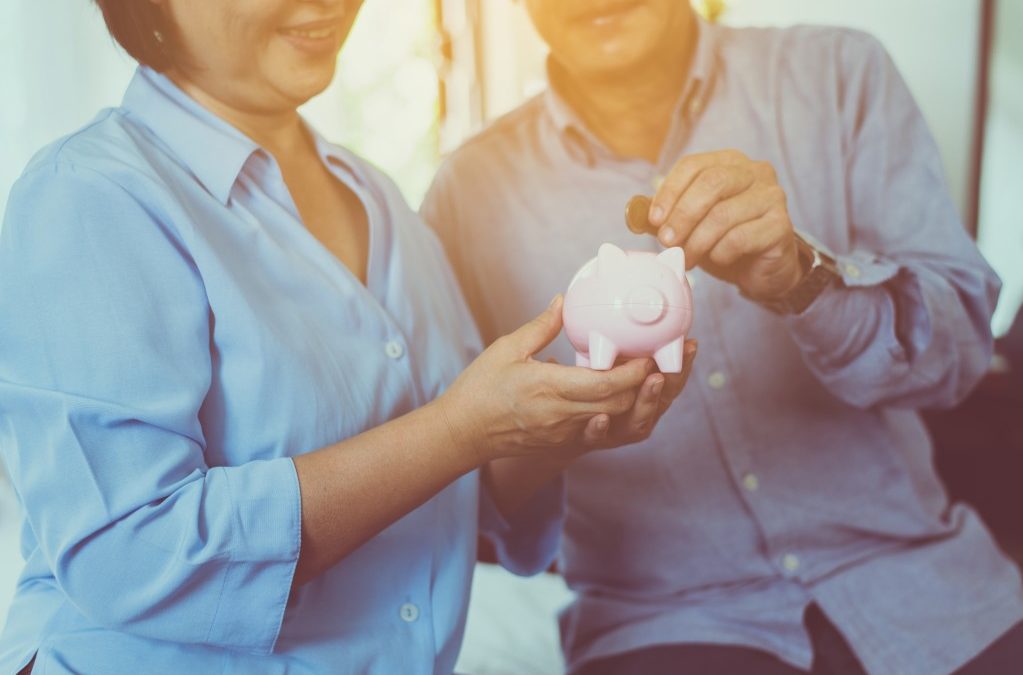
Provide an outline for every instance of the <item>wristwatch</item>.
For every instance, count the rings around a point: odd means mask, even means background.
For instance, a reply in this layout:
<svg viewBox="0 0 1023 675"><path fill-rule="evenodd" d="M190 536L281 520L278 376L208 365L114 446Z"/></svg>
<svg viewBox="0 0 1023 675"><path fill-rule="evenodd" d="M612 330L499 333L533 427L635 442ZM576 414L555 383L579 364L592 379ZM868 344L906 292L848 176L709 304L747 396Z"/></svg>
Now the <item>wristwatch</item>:
<svg viewBox="0 0 1023 675"><path fill-rule="evenodd" d="M820 250L797 233L795 233L796 248L805 271L803 276L795 286L783 295L776 298L754 300L771 311L781 315L794 315L803 313L830 284L841 281L841 275L835 260L830 256Z"/></svg>

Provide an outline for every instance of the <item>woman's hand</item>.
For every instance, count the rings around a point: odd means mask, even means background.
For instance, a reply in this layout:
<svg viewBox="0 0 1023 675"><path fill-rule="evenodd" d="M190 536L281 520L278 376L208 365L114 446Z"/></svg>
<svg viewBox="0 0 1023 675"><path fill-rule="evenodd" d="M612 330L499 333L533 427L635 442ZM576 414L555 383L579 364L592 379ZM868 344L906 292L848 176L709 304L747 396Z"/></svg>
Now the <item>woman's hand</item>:
<svg viewBox="0 0 1023 675"><path fill-rule="evenodd" d="M497 340L467 368L444 394L434 402L446 419L455 442L467 453L474 453L478 466L499 458L584 448L586 443L610 446L616 438L627 438L638 430L652 425L657 406L645 403L639 411L633 410L641 387L654 368L651 359L635 359L606 372L537 361L532 357L556 338L562 329L562 298L558 295L545 312L516 331ZM658 374L663 386L672 391L681 384L675 381L669 386L663 375Z"/></svg>

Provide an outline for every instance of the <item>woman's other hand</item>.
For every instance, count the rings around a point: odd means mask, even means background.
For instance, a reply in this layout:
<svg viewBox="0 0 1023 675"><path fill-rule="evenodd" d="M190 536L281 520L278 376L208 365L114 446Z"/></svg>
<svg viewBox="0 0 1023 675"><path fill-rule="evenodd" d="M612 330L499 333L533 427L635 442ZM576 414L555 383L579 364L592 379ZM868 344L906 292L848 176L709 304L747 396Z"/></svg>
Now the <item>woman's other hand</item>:
<svg viewBox="0 0 1023 675"><path fill-rule="evenodd" d="M562 299L559 294L542 314L512 333L497 340L476 359L435 403L445 417L455 442L469 453L474 453L479 466L497 458L584 449L587 445L609 447L616 439L639 438L642 433L648 433L659 413L661 399L671 400L681 388L682 376L653 375L654 365L650 359L634 359L605 372L538 361L533 357L558 336L562 328ZM661 393L641 399L641 389L646 382L645 394L652 390L651 375L654 382L661 381Z"/></svg>

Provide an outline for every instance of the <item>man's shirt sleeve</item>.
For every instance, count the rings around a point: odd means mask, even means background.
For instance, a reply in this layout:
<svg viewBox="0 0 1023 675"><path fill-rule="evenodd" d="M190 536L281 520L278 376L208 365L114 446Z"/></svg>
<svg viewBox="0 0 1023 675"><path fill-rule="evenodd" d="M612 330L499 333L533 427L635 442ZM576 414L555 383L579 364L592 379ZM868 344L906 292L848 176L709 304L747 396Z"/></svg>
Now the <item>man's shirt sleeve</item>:
<svg viewBox="0 0 1023 675"><path fill-rule="evenodd" d="M847 185L852 249L837 256L845 287L827 290L805 313L785 320L812 371L836 395L859 408L880 405L912 407L951 406L961 400L983 375L990 361L992 346L990 320L1001 284L962 226L944 180L939 152L910 93L888 55L877 41L859 33L844 52L844 117Z"/></svg>
<svg viewBox="0 0 1023 675"><path fill-rule="evenodd" d="M534 575L547 569L555 559L559 547L564 518L565 489L563 476L559 475L536 492L508 518L501 514L489 492L486 482L481 480L479 528L481 533L494 544L498 562L508 571L521 576Z"/></svg>
<svg viewBox="0 0 1023 675"><path fill-rule="evenodd" d="M210 310L201 279L182 243L156 212L106 176L78 165L55 163L33 167L13 188L0 242L0 309L4 329L0 337L0 448L32 530L63 592L76 609L99 625L159 640L216 645L266 654L273 649L288 600L300 545L299 485L290 457L211 468L199 416L211 379Z"/></svg>

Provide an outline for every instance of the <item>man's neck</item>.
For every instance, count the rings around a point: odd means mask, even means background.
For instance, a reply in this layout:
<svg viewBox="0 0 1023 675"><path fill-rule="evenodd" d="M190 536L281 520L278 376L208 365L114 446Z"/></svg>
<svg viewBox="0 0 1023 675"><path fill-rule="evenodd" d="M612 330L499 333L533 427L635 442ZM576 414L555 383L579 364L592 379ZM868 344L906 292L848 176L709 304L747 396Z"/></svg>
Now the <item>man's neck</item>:
<svg viewBox="0 0 1023 675"><path fill-rule="evenodd" d="M655 164L671 127L672 117L687 81L690 64L695 49L698 27L695 18L690 18L676 33L676 38L646 64L614 76L600 79L574 75L553 59L550 67L559 93L593 133L612 150L622 156L643 158Z"/></svg>

